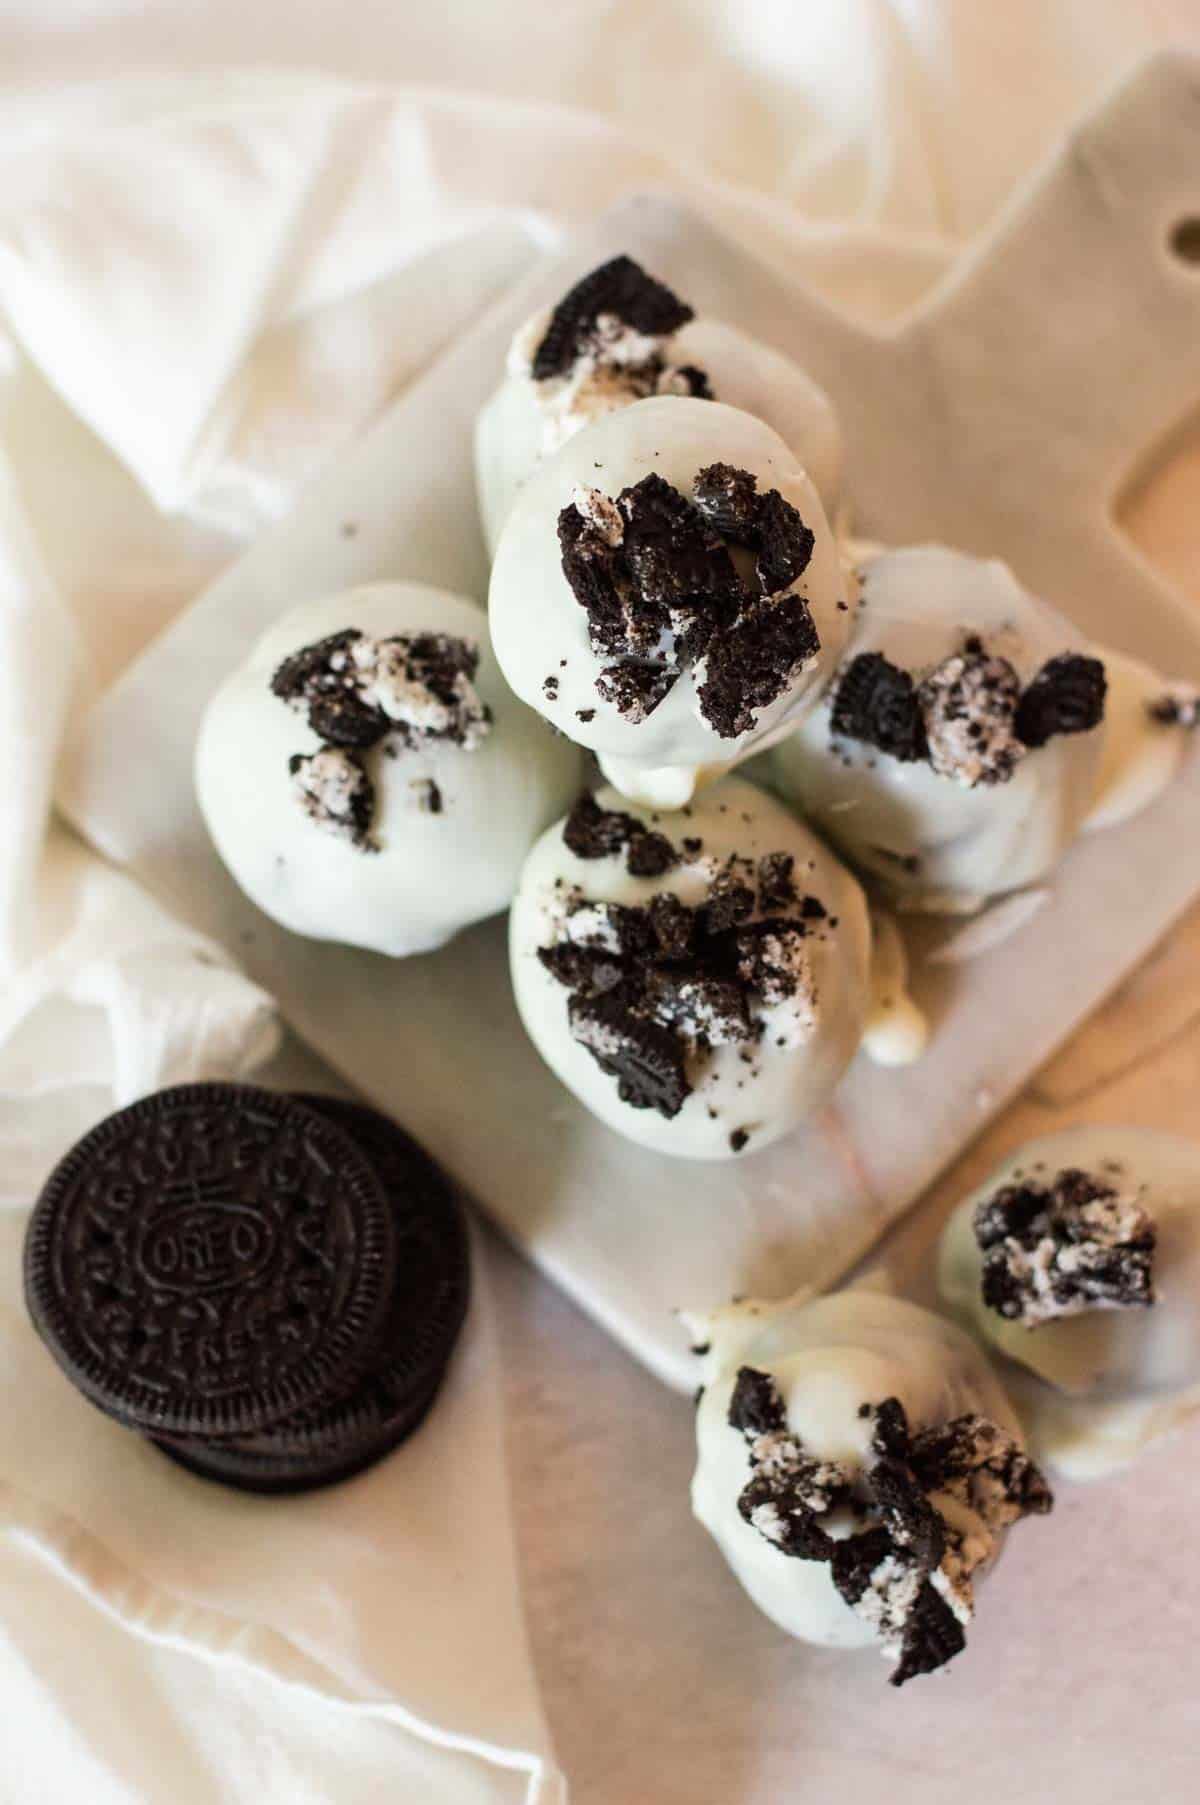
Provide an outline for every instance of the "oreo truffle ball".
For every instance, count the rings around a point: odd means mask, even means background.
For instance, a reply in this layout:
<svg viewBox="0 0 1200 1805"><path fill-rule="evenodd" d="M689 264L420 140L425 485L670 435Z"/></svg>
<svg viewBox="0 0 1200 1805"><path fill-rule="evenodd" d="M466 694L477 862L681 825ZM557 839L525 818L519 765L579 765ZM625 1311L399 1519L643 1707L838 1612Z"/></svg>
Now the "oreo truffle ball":
<svg viewBox="0 0 1200 1805"><path fill-rule="evenodd" d="M196 796L217 850L238 885L263 912L293 932L401 956L433 950L471 924L506 908L529 845L579 788L581 757L510 693L491 654L483 611L460 596L412 583L379 583L297 607L271 629L213 697L200 728L195 761Z"/></svg>
<svg viewBox="0 0 1200 1805"><path fill-rule="evenodd" d="M854 1289L815 1300L807 1293L775 1305L744 1301L688 1323L704 1354L691 1505L754 1603L783 1630L807 1643L844 1649L874 1646L892 1663L892 1685L941 1667L962 1650L974 1609L976 1584L994 1564L1009 1528L1023 1516L1050 1510L1051 1494L1023 1448L1021 1429L1001 1387L971 1339L944 1319L889 1295Z"/></svg>
<svg viewBox="0 0 1200 1805"><path fill-rule="evenodd" d="M751 1154L789 1131L824 1104L861 1042L872 1008L870 924L860 886L802 824L773 799L736 778L707 788L690 809L668 816L623 801L612 789L581 797L567 818L546 831L526 862L510 918L512 974L517 1005L531 1039L551 1069L588 1109L627 1138L676 1157L713 1160Z"/></svg>
<svg viewBox="0 0 1200 1805"><path fill-rule="evenodd" d="M1040 1459L1069 1478L1086 1479L1126 1466L1143 1450L1200 1409L1200 1146L1179 1137L1135 1127L1080 1126L1026 1144L998 1167L954 1212L942 1237L938 1280L943 1301L965 1326L1010 1363L1005 1369Z"/></svg>
<svg viewBox="0 0 1200 1805"><path fill-rule="evenodd" d="M780 792L895 899L911 907L969 911L995 895L1036 883L1051 871L1083 825L1097 789L1103 751L1106 680L1103 665L1062 614L1021 587L1005 565L931 545L879 553L864 561L854 635L823 701L773 753L773 775Z"/></svg>
<svg viewBox="0 0 1200 1805"><path fill-rule="evenodd" d="M764 422L715 401L661 398L638 401L576 434L525 486L507 521L493 565L489 608L497 657L515 691L577 742L596 752L607 779L629 798L668 808L685 804L701 780L719 774L774 742L801 718L840 659L850 621L838 548L815 489L795 455Z"/></svg>
<svg viewBox="0 0 1200 1805"><path fill-rule="evenodd" d="M509 349L505 379L480 413L474 438L479 507L489 547L494 550L517 495L539 466L579 430L641 399L657 396L715 399L761 418L779 434L808 473L832 519L841 509L842 447L837 417L825 392L791 359L726 322L696 317L689 305L623 255L589 273L552 308L539 309L517 332Z"/></svg>

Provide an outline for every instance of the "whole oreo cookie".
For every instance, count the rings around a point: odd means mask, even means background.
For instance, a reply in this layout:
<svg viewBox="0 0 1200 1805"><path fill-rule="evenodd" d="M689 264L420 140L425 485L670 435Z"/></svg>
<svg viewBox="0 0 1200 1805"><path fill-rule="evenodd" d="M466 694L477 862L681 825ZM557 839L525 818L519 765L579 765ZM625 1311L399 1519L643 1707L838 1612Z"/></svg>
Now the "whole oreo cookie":
<svg viewBox="0 0 1200 1805"><path fill-rule="evenodd" d="M260 1433L297 1412L315 1410L349 1392L376 1357L392 1300L395 1271L394 1208L371 1162L339 1125L288 1098L247 1086L199 1083L164 1091L109 1117L80 1142L53 1172L32 1213L25 1244L25 1295L35 1326L61 1367L84 1394L116 1419L157 1436L228 1437Z"/></svg>

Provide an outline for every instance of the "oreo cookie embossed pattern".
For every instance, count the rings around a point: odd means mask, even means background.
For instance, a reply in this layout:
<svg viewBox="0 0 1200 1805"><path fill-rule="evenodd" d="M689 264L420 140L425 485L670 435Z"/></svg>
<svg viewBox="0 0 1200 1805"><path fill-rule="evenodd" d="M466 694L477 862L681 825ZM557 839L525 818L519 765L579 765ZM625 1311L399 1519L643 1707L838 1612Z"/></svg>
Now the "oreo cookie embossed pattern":
<svg viewBox="0 0 1200 1805"><path fill-rule="evenodd" d="M372 1112L324 1098L299 1101L238 1085L193 1085L160 1093L105 1121L68 1154L47 1184L30 1220L25 1255L27 1301L35 1326L68 1376L98 1406L195 1470L256 1490L299 1490L343 1476L375 1460L415 1428L433 1401L461 1322L467 1298L467 1258L462 1216L437 1168L397 1128Z"/></svg>

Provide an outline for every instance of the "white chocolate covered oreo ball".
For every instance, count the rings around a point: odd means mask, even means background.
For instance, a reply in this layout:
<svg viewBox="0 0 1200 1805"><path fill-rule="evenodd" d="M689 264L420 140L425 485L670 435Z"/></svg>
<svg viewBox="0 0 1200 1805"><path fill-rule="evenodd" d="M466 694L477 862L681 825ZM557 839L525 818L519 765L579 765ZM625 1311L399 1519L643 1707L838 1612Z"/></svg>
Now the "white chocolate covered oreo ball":
<svg viewBox="0 0 1200 1805"><path fill-rule="evenodd" d="M663 807L681 807L701 780L729 768L784 735L809 707L841 656L850 621L838 548L810 479L778 434L749 415L710 401L658 399L637 402L575 435L526 485L506 524L493 566L489 607L496 656L515 691L573 739L596 752L608 779L628 797Z"/></svg>
<svg viewBox="0 0 1200 1805"><path fill-rule="evenodd" d="M512 339L505 379L480 413L474 438L479 505L489 549L494 550L515 498L542 461L584 427L639 400L658 395L716 399L762 419L779 434L808 473L831 519L841 515L842 443L836 416L826 393L787 356L723 321L695 317L692 308L622 255L586 275L555 307L538 310Z"/></svg>
<svg viewBox="0 0 1200 1805"><path fill-rule="evenodd" d="M569 816L546 831L526 862L511 914L511 956L515 998L529 1036L557 1077L601 1120L634 1141L682 1158L719 1159L765 1147L822 1107L860 1044L871 1010L871 935L864 897L855 879L782 805L739 779L727 779L706 789L691 807L672 816L625 804L612 789L581 797Z"/></svg>
<svg viewBox="0 0 1200 1805"><path fill-rule="evenodd" d="M1040 1474L1024 1453L1020 1427L1000 1385L970 1337L937 1315L876 1291L854 1289L821 1298L805 1294L777 1305L744 1301L688 1323L705 1352L697 1417L697 1461L692 1487L692 1507L755 1604L782 1629L808 1643L845 1649L874 1645L893 1663L893 1685L942 1666L963 1648L977 1581L993 1566L1008 1528L1024 1515L1048 1511L1052 1500Z"/></svg>
<svg viewBox="0 0 1200 1805"><path fill-rule="evenodd" d="M490 652L485 615L460 596L412 583L379 583L303 605L286 614L214 695L201 726L195 760L196 795L216 848L236 882L260 909L291 931L401 956L436 949L467 926L507 907L529 845L579 788L581 756L510 693Z"/></svg>
<svg viewBox="0 0 1200 1805"><path fill-rule="evenodd" d="M1200 1146L1181 1138L1141 1128L1088 1126L1070 1129L1023 1146L958 1207L945 1229L938 1262L942 1300L966 1326L1012 1363L1012 1390L1040 1459L1070 1478L1087 1479L1121 1467L1200 1408Z"/></svg>
<svg viewBox="0 0 1200 1805"><path fill-rule="evenodd" d="M882 552L865 560L853 638L824 699L773 752L774 779L781 793L821 829L857 867L874 875L897 901L909 907L970 911L990 897L1036 883L1052 870L1087 818L1097 788L1104 743L1105 667L1062 614L1021 587L1007 566L931 545Z"/></svg>

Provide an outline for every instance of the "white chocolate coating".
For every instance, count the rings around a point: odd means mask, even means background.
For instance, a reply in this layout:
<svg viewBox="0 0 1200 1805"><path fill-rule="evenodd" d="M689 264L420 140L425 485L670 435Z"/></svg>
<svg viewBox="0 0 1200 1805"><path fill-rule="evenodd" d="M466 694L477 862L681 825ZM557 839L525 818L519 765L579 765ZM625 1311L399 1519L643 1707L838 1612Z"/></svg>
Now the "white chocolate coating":
<svg viewBox="0 0 1200 1805"><path fill-rule="evenodd" d="M497 657L514 691L567 734L599 755L606 774L629 798L662 807L682 807L700 779L722 772L786 734L810 706L840 657L851 624L838 550L818 495L799 461L778 435L756 418L718 403L678 397L639 401L577 434L530 479L512 509L496 551L488 610ZM577 487L596 487L612 497L650 473L659 474L687 496L700 469L719 461L755 474L760 492L776 488L799 512L816 537L810 564L795 588L808 601L820 640L820 651L776 701L759 713L754 730L733 739L723 738L700 716L695 675L686 670L649 718L635 724L597 693L596 680L610 660L596 655L589 641L587 616L563 574L557 530L558 513L571 502ZM543 689L548 676L558 684L551 702Z"/></svg>
<svg viewBox="0 0 1200 1805"><path fill-rule="evenodd" d="M704 790L685 815L659 816L604 789L597 798L603 808L624 809L679 845L685 835L703 840L702 856L652 880L631 877L621 856L582 861L563 843L561 821L548 829L528 857L510 915L510 947L515 998L526 1029L545 1062L584 1105L609 1126L638 1143L678 1157L713 1160L734 1157L729 1135L740 1128L750 1132L744 1158L796 1127L826 1101L862 1040L871 1002L871 933L865 901L858 883L826 848L781 804L740 779L727 779ZM657 893L670 892L692 906L703 901L714 869L733 853L754 860L780 850L794 855L796 887L819 898L838 925L825 922L807 938L817 998L815 1028L800 1043L778 1047L768 1012L763 1035L747 1064L737 1044L713 1048L678 1114L672 1118L621 1102L616 1082L572 1036L568 1021L568 993L539 962L536 948L553 942L564 892L576 885L588 900L645 906Z"/></svg>
<svg viewBox="0 0 1200 1805"><path fill-rule="evenodd" d="M507 907L528 847L544 825L564 808L581 781L582 761L575 747L556 737L508 691L488 644L486 617L476 605L456 595L411 583L379 583L303 605L286 614L257 644L246 663L226 680L210 702L198 737L195 768L197 798L217 850L239 886L263 912L296 933L403 956L437 948L465 927ZM442 741L388 754L382 746L366 752L364 761L377 793L372 834L380 849L370 853L315 823L300 805L287 764L292 754L315 754L322 746L304 716L271 693L271 676L288 654L349 626L379 637L432 630L476 641L482 654L474 687L495 716L490 730L473 750ZM431 780L442 794L440 813L425 806Z"/></svg>
<svg viewBox="0 0 1200 1805"><path fill-rule="evenodd" d="M912 1064L920 1057L927 1045L930 1031L927 1019L908 992L908 959L903 939L891 915L872 909L872 982L871 1005L863 1040L863 1049L876 1064L897 1067Z"/></svg>
<svg viewBox="0 0 1200 1805"><path fill-rule="evenodd" d="M1180 1137L1132 1127L1079 1126L1023 1145L953 1212L942 1237L937 1278L944 1303L969 1330L1024 1371L1012 1385L1037 1457L1060 1473L1075 1479L1095 1477L1128 1464L1145 1448L1200 1409L1200 1146ZM982 1259L972 1226L975 1205L1015 1179L1018 1173L1035 1180L1074 1167L1108 1178L1121 1193L1131 1193L1157 1226L1153 1281L1157 1301L1148 1308L1095 1309L1028 1327L1004 1318L984 1304L981 1289Z"/></svg>
<svg viewBox="0 0 1200 1805"><path fill-rule="evenodd" d="M841 518L843 447L836 415L828 396L791 358L730 325L714 320L695 318L670 339L668 355L673 364L698 366L706 371L716 400L759 418L779 434L808 473L831 519ZM546 456L558 447L526 360L511 356L508 374L480 413L474 434L477 490L486 541L493 554L516 497ZM525 323L514 339L514 348L539 343L551 316L547 308ZM611 406L630 405L615 396Z"/></svg>
<svg viewBox="0 0 1200 1805"><path fill-rule="evenodd" d="M898 1396L914 1433L970 1412L985 1416L1020 1444L1021 1430L1001 1387L975 1343L955 1325L912 1304L875 1291L852 1289L816 1299L806 1292L777 1304L748 1301L688 1321L696 1343L709 1345L702 1371L704 1390L697 1409L697 1461L692 1486L692 1511L714 1538L743 1588L767 1616L793 1636L824 1647L859 1647L875 1640L871 1627L836 1591L826 1565L785 1555L739 1515L737 1501L752 1472L745 1436L728 1424L729 1404L739 1369L745 1364L772 1374L783 1397L789 1426L815 1458L838 1461L857 1471L868 1456L873 1424L859 1415L860 1405ZM855 1525L844 1512L825 1521L831 1535L848 1534ZM936 1493L931 1501L949 1517L957 1507ZM985 1533L978 1521L960 1526Z"/></svg>
<svg viewBox="0 0 1200 1805"><path fill-rule="evenodd" d="M1083 823L1085 832L1120 825L1151 805L1177 775L1191 742L1188 730L1153 719L1148 705L1160 699L1170 686L1151 667L1124 654L1108 649L1102 650L1109 686L1106 700L1103 756L1091 809Z"/></svg>
<svg viewBox="0 0 1200 1805"><path fill-rule="evenodd" d="M832 691L773 752L775 784L855 865L874 874L903 906L963 910L979 907L987 898L1037 882L1053 868L1082 825L1095 795L1105 738L1104 724L1088 733L1058 736L1022 757L1009 781L971 787L935 772L926 762L902 762L863 742L831 738ZM1048 660L1062 653L1088 649L1066 618L1021 587L1007 566L932 545L883 552L864 565L863 596L845 661L867 652L880 652L917 679L960 650L965 633L979 634L989 653L1005 657L1026 685Z"/></svg>

